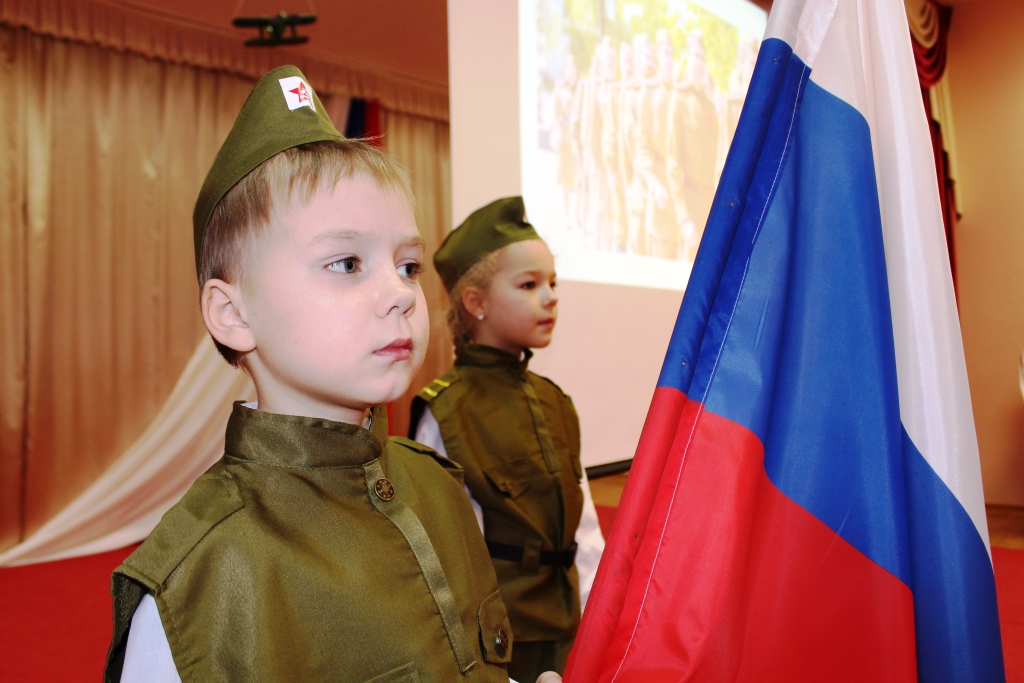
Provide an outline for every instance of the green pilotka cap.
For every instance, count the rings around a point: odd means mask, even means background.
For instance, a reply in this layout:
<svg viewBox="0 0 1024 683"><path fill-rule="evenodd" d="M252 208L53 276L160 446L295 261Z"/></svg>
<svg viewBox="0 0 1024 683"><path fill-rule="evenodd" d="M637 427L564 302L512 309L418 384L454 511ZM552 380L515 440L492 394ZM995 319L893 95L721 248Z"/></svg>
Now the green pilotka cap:
<svg viewBox="0 0 1024 683"><path fill-rule="evenodd" d="M465 272L486 255L514 242L533 239L541 239L533 227L525 218L525 207L521 195L499 199L475 211L460 225L448 235L435 254L434 263L445 287L450 292Z"/></svg>
<svg viewBox="0 0 1024 683"><path fill-rule="evenodd" d="M209 221L217 204L231 188L256 167L282 151L307 143L343 139L329 118L320 100L298 68L290 65L276 68L261 78L250 93L215 158L201 188L193 213L194 240L197 275L200 269L204 241Z"/></svg>

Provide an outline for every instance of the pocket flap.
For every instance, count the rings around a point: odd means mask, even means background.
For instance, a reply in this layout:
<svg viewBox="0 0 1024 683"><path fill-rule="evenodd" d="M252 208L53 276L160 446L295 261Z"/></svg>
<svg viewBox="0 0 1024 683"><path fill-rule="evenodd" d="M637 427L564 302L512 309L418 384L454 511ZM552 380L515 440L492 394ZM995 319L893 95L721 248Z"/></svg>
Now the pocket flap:
<svg viewBox="0 0 1024 683"><path fill-rule="evenodd" d="M506 664L510 662L513 643L513 635L506 607L501 599L499 591L495 591L482 601L478 613L478 621L480 629L481 644L486 662L498 664Z"/></svg>
<svg viewBox="0 0 1024 683"><path fill-rule="evenodd" d="M529 458L525 458L490 467L483 470L486 477L496 488L513 499L517 498L530 488L532 478L534 474L533 464Z"/></svg>

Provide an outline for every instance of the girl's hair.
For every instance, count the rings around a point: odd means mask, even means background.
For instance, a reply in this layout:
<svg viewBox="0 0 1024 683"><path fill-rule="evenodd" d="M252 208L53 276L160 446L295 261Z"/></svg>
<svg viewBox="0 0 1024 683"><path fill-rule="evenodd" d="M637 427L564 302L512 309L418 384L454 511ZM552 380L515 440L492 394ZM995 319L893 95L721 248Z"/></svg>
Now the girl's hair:
<svg viewBox="0 0 1024 683"><path fill-rule="evenodd" d="M469 288L486 289L497 269L497 261L503 248L487 254L468 269L459 279L449 293L449 305L446 316L448 325L452 335L453 343L457 346L471 342L476 320L465 307L462 301L463 294Z"/></svg>

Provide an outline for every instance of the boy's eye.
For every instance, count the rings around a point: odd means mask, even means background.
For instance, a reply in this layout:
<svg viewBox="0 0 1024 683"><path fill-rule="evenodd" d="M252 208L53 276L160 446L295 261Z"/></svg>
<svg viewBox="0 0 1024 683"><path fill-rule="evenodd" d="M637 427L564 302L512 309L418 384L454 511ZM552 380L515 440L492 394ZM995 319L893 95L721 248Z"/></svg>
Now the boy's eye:
<svg viewBox="0 0 1024 683"><path fill-rule="evenodd" d="M528 290L532 290L536 287L536 283L532 281L528 281L528 282L521 284L521 288Z"/></svg>
<svg viewBox="0 0 1024 683"><path fill-rule="evenodd" d="M329 264L327 268L337 272L344 273L353 273L358 272L361 261L358 257L348 257Z"/></svg>
<svg viewBox="0 0 1024 683"><path fill-rule="evenodd" d="M398 271L404 277L410 279L414 279L420 275L424 268L422 264L417 262L409 262L399 266Z"/></svg>

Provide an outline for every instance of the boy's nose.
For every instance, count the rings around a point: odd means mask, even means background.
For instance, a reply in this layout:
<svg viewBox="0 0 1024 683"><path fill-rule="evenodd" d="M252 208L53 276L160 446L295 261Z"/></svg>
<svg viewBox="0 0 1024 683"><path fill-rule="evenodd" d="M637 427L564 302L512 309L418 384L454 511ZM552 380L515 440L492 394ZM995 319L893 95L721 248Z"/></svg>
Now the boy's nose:
<svg viewBox="0 0 1024 683"><path fill-rule="evenodd" d="M382 293L377 299L376 313L379 317L384 317L395 311L404 316L408 316L415 310L416 300L416 294L413 288L396 274L395 278L389 278Z"/></svg>

